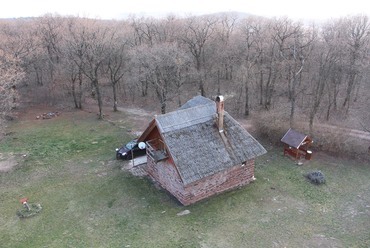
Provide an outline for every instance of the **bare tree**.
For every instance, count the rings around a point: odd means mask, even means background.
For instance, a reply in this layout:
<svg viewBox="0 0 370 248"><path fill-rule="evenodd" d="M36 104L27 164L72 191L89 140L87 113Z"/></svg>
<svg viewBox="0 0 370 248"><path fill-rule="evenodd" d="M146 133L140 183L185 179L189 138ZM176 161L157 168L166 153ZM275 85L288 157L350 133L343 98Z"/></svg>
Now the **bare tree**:
<svg viewBox="0 0 370 248"><path fill-rule="evenodd" d="M82 100L84 92L84 76L80 66L78 64L74 63L69 63L75 59L70 53L68 57L66 58L71 60L65 60L63 64L64 66L64 72L68 76L68 80L70 84L69 87L72 95L75 108L80 109L82 109Z"/></svg>
<svg viewBox="0 0 370 248"><path fill-rule="evenodd" d="M274 27L275 33L274 39L278 46L279 50L279 54L282 62L286 63L288 80L288 88L291 106L290 111L290 126L293 127L294 123L294 119L296 104L297 91L297 87L301 82L302 77L301 76L307 59L310 54L311 50L311 46L312 42L316 39L316 35L308 30L304 29L301 23L294 23L287 19L284 18L277 21Z"/></svg>
<svg viewBox="0 0 370 248"><path fill-rule="evenodd" d="M0 22L0 34L1 36L0 49L10 54L15 58L20 60L20 62L24 62L31 54L36 48L42 45L37 36L33 21L25 21L21 19L16 21L6 21Z"/></svg>
<svg viewBox="0 0 370 248"><path fill-rule="evenodd" d="M205 46L213 33L215 24L216 24L217 20L213 18L208 17L204 17L198 18L193 17L186 20L185 29L181 38L182 42L186 45L193 57L195 61L195 67L198 74L198 82L200 94L205 97L204 77L202 74L202 70L205 66L205 56L204 52L205 50Z"/></svg>
<svg viewBox="0 0 370 248"><path fill-rule="evenodd" d="M0 49L5 53L10 55L18 60L23 69L26 73L28 80L24 80L27 85L34 81L32 77L35 75L36 81L38 84L42 84L42 73L41 48L41 41L36 28L37 24L37 20L27 20L29 21L21 20L10 20L6 21L4 20L0 25L0 37L1 35Z"/></svg>
<svg viewBox="0 0 370 248"><path fill-rule="evenodd" d="M346 92L345 98L343 103L343 107L347 106L346 113L348 113L350 103L351 95L360 75L364 59L367 59L366 54L366 49L369 42L369 38L370 24L367 16L360 16L349 17L345 22L347 24L346 31L347 44L349 49L348 72L348 76Z"/></svg>
<svg viewBox="0 0 370 248"><path fill-rule="evenodd" d="M235 47L232 43L234 38L233 35L236 28L237 16L230 14L225 14L220 17L219 23L216 23L215 32L215 36L214 40L219 40L218 44L217 57L218 61L217 62L217 71L218 79L221 75L225 80L231 80L233 76L232 74L235 56Z"/></svg>
<svg viewBox="0 0 370 248"><path fill-rule="evenodd" d="M127 52L127 42L123 40L123 37L113 35L112 37L111 44L107 48L107 69L110 81L112 87L113 97L113 111L117 111L117 86L122 79L126 72L129 58Z"/></svg>
<svg viewBox="0 0 370 248"><path fill-rule="evenodd" d="M345 78L345 63L344 63L346 55L346 45L344 37L344 32L342 27L341 20L331 20L324 24L321 29L320 36L321 36L320 43L324 43L318 46L323 50L319 52L327 55L331 62L331 69L330 76L326 82L326 93L327 97L326 110L326 120L328 121L332 110L337 111L337 104L341 86Z"/></svg>
<svg viewBox="0 0 370 248"><path fill-rule="evenodd" d="M66 60L62 62L64 63L65 72L68 76L68 80L70 83L70 88L74 103L75 108L82 109L82 100L85 89L84 84L83 63L83 59L85 55L86 51L86 44L83 37L84 29L79 19L72 17L68 19L68 37L64 48L63 46L63 51L66 55Z"/></svg>
<svg viewBox="0 0 370 248"><path fill-rule="evenodd" d="M243 45L244 55L243 62L245 63L244 72L245 77L244 82L245 96L244 115L247 116L250 114L250 85L255 79L254 75L256 74L255 67L259 64L259 70L262 74L262 64L263 62L262 55L264 51L263 42L264 36L263 19L251 17L246 19L240 26L240 30L243 38ZM261 87L261 105L262 103L262 97L263 87ZM259 85L263 86L263 82Z"/></svg>
<svg viewBox="0 0 370 248"><path fill-rule="evenodd" d="M318 111L323 98L325 87L328 87L330 84L330 80L333 74L333 69L338 59L334 51L329 48L325 47L325 43L321 42L319 43L322 45L318 45L314 50L314 61L312 66L311 64L311 69L314 69L314 74L312 80L312 90L310 93L311 99L311 105L309 113L309 133L312 134L313 130L314 119Z"/></svg>
<svg viewBox="0 0 370 248"><path fill-rule="evenodd" d="M1 50L0 51L0 129L4 128L3 123L4 119L9 113L13 108L15 108L19 100L17 92L17 85L20 83L24 76L24 73L22 69L19 65L19 60Z"/></svg>
<svg viewBox="0 0 370 248"><path fill-rule="evenodd" d="M137 18L133 17L130 21L132 27L134 31L134 45L138 46L144 44L151 46L155 43L155 41L157 34L157 26L158 20L157 20L153 18L143 18L145 17Z"/></svg>
<svg viewBox="0 0 370 248"><path fill-rule="evenodd" d="M136 63L141 65L142 70L140 77L145 77L151 84L160 103L162 114L166 113L167 101L173 98L180 91L179 89L186 78L185 73L189 70L190 61L189 57L180 49L175 42L174 44L166 43L164 44L156 45L152 47L146 46L138 47L135 57Z"/></svg>
<svg viewBox="0 0 370 248"><path fill-rule="evenodd" d="M47 64L50 83L54 83L56 70L58 69L58 65L61 61L62 54L61 50L62 36L64 32L61 30L65 27L63 23L65 19L60 16L46 15L41 17L39 21L39 25L37 29L40 36L42 46L45 50L45 54L47 55Z"/></svg>
<svg viewBox="0 0 370 248"><path fill-rule="evenodd" d="M103 73L103 67L105 64L107 59L106 55L107 41L106 37L110 37L109 29L106 27L96 23L92 23L88 20L84 23L79 23L75 26L71 26L69 28L72 38L70 44L72 51L76 56L74 61L82 72L89 80L93 88L92 94L96 97L99 109L99 119L103 119L102 107L103 109L103 104L101 91L99 83Z"/></svg>
<svg viewBox="0 0 370 248"><path fill-rule="evenodd" d="M130 20L130 26L132 27L133 31L133 41L132 43L133 47L138 46L145 45L152 46L156 41L157 36L158 38L158 25L159 21L153 18L138 18L132 17ZM149 85L149 82L147 78L141 78L140 83L141 94L143 97L147 96L148 89ZM140 66L139 64L139 70L141 70Z"/></svg>
<svg viewBox="0 0 370 248"><path fill-rule="evenodd" d="M280 111L281 116L286 113L279 109L280 103L284 104L284 109L290 109L290 125L294 124L295 115L306 116L312 130L314 121L330 117L332 121L349 115L342 115L354 109L353 113L364 113L365 106L370 103L367 97L369 90L369 22L367 16L358 16L335 19L316 29L285 18L274 19L251 17L241 20L234 15L226 15L179 18L173 15L162 19L146 18L132 18L126 21L107 21L49 15L29 20L0 20L0 51L15 59L25 73L24 86L30 85L33 90L23 90L28 99L45 101L51 99L55 102L66 98L54 98L57 94L61 96L68 95L76 108L82 108L83 98L93 94L98 103L100 119L102 115L103 97L105 86L111 87L110 98L114 98L113 109L116 110L119 99L117 91L123 87L125 97L130 96L132 102L139 93L146 98L152 98L160 102L162 112L166 112L169 102L180 105L185 94L213 94L223 92L234 96L237 108L229 110L248 116L252 111ZM367 118L360 120L366 128ZM316 33L321 34L317 40Z"/></svg>

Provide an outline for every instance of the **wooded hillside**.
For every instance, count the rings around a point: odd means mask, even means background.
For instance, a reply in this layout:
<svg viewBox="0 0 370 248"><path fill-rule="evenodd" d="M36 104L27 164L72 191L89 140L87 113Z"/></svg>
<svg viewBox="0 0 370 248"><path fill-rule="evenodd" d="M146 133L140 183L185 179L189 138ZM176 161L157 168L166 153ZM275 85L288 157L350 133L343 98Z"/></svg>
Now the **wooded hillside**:
<svg viewBox="0 0 370 248"><path fill-rule="evenodd" d="M232 14L206 16L182 18L172 16L162 19L135 17L120 21L110 21L48 15L39 18L0 20L0 65L1 69L0 90L1 114L5 117L17 102L58 104L67 102L77 108L84 108L87 99L94 98L99 108L99 117L103 116L103 106L109 105L115 110L124 103L155 102L156 109L162 113L172 110L196 94L212 97L220 93L226 96L227 101L226 110L239 117L252 115L269 129L279 125L283 128L305 125L310 133L315 131L315 123L322 122L370 131L370 107L369 55L370 23L367 16L359 15L330 20L320 25L310 25L284 18L270 19L252 16L242 19Z"/></svg>

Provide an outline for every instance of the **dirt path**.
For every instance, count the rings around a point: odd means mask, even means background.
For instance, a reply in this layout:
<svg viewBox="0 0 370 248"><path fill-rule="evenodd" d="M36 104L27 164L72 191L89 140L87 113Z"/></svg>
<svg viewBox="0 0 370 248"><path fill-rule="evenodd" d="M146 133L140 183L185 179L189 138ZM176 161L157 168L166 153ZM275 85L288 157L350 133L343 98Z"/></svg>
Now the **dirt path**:
<svg viewBox="0 0 370 248"><path fill-rule="evenodd" d="M119 112L124 112L128 114L130 119L134 121L135 122L135 126L132 131L135 133L140 134L144 131L148 125L150 121L154 118L155 112L151 112L141 108L129 107L124 108L122 107L118 107Z"/></svg>
<svg viewBox="0 0 370 248"><path fill-rule="evenodd" d="M354 129L352 129L341 127L325 124L315 124L316 128L319 127L320 129L329 131L335 133L345 133L350 136L356 138L358 138L364 140L370 141L370 133L368 132L363 131Z"/></svg>
<svg viewBox="0 0 370 248"><path fill-rule="evenodd" d="M326 131L336 134L345 133L351 137L360 139L366 141L370 141L370 134L369 132L353 129L335 126L327 124L322 124L318 123L314 126L319 129ZM124 108L120 107L119 110L125 112L129 114L139 122L139 124L146 123L143 125L139 125L144 128L145 128L148 123L157 113L148 111L144 109L140 108ZM249 132L253 134L256 130L251 120L241 119L237 119L238 122Z"/></svg>
<svg viewBox="0 0 370 248"><path fill-rule="evenodd" d="M125 112L129 114L134 115L141 117L152 117L157 113L153 112L147 111L143 109L139 108L134 108L132 107L128 108L118 107L118 110L121 111Z"/></svg>

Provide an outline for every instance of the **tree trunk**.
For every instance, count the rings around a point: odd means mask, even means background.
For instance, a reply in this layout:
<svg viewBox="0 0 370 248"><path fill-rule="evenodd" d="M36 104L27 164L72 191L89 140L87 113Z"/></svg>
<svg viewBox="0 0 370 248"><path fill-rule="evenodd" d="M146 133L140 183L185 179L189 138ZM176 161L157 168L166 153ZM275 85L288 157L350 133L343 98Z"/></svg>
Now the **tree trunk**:
<svg viewBox="0 0 370 248"><path fill-rule="evenodd" d="M260 99L259 103L262 107L263 103L263 72L261 68L260 73L260 80L259 84L260 88L259 86L260 90Z"/></svg>
<svg viewBox="0 0 370 248"><path fill-rule="evenodd" d="M112 82L113 97L113 102L114 100L113 105L113 111L116 112L118 111L117 106L117 94L116 90L117 92L116 88L117 82L113 82L115 83Z"/></svg>
<svg viewBox="0 0 370 248"><path fill-rule="evenodd" d="M180 87L177 87L177 94L178 98L177 99L179 109L182 105L181 96L181 92Z"/></svg>
<svg viewBox="0 0 370 248"><path fill-rule="evenodd" d="M72 94L74 102L75 108L77 109L81 109L82 107L81 101L82 97L82 75L80 71L79 71L77 75L76 75L72 73L71 77L72 87ZM78 87L76 87L77 81L78 83Z"/></svg>
<svg viewBox="0 0 370 248"><path fill-rule="evenodd" d="M296 101L295 92L295 86L294 85L291 87L294 88L294 91L292 88L292 93L295 95L291 94L293 95L291 97L291 104L290 119L290 126L292 129L294 125L294 121L295 107L295 99Z"/></svg>
<svg viewBox="0 0 370 248"><path fill-rule="evenodd" d="M72 94L74 102L75 108L78 109L78 103L76 91L76 86L75 88L76 83L76 79L74 78L72 78Z"/></svg>
<svg viewBox="0 0 370 248"><path fill-rule="evenodd" d="M147 96L147 95L149 84L147 77L145 80L140 80L141 84L141 96L143 97Z"/></svg>
<svg viewBox="0 0 370 248"><path fill-rule="evenodd" d="M309 119L309 135L312 135L313 133L313 126L314 116L311 112L310 114Z"/></svg>
<svg viewBox="0 0 370 248"><path fill-rule="evenodd" d="M39 72L38 67L35 66L34 69L35 67L36 79L37 85L41 86L43 85L43 81L42 72Z"/></svg>
<svg viewBox="0 0 370 248"><path fill-rule="evenodd" d="M246 78L245 85L245 110L244 114L245 116L249 116L250 112L249 99L249 89L248 80L250 79Z"/></svg>
<svg viewBox="0 0 370 248"><path fill-rule="evenodd" d="M326 121L329 121L330 116L330 112L332 104L330 101L327 107L326 117Z"/></svg>
<svg viewBox="0 0 370 248"><path fill-rule="evenodd" d="M77 106L78 104L77 108L79 109L82 109L82 97L83 93L82 89L83 79L82 71L79 71L78 78L78 84L77 101Z"/></svg>
<svg viewBox="0 0 370 248"><path fill-rule="evenodd" d="M291 104L290 119L290 127L293 128L294 124L295 107L296 103L296 75L293 75L293 77L291 81L290 100Z"/></svg>
<svg viewBox="0 0 370 248"><path fill-rule="evenodd" d="M98 102L98 106L99 110L98 119L103 119L103 114L102 107L103 109L102 97L100 91L100 89L97 78L96 80L93 81L93 84L95 88L97 100Z"/></svg>
<svg viewBox="0 0 370 248"><path fill-rule="evenodd" d="M337 109L337 98L338 94L339 90L338 92L337 81L336 83L334 79L334 90L333 101L333 105L335 112Z"/></svg>
<svg viewBox="0 0 370 248"><path fill-rule="evenodd" d="M221 95L220 84L220 71L218 68L217 75L217 94L220 95Z"/></svg>
<svg viewBox="0 0 370 248"><path fill-rule="evenodd" d="M166 112L166 93L164 92L162 92L161 103L161 114L165 114Z"/></svg>
<svg viewBox="0 0 370 248"><path fill-rule="evenodd" d="M349 78L348 85L346 91L346 96L342 106L344 109L347 105L346 112L347 115L349 111L349 109L351 97L352 92L354 84L355 84L355 80L356 76L355 73L351 73L351 74Z"/></svg>
<svg viewBox="0 0 370 248"><path fill-rule="evenodd" d="M272 66L270 66L268 74L268 78L266 84L265 91L264 104L263 104L265 109L268 110L269 110L271 101L272 93L272 87L271 85L273 84L272 79L273 81L272 74Z"/></svg>
<svg viewBox="0 0 370 248"><path fill-rule="evenodd" d="M202 96L206 97L205 96L204 84L202 76L200 74L199 79L199 91L201 95Z"/></svg>

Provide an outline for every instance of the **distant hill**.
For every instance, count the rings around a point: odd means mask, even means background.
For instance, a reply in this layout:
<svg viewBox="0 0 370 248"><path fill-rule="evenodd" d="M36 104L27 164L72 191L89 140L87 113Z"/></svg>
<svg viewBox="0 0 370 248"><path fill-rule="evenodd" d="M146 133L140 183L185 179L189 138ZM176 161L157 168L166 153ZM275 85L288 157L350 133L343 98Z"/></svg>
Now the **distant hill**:
<svg viewBox="0 0 370 248"><path fill-rule="evenodd" d="M248 17L255 16L257 16L249 13L242 12L230 11L228 12L219 12L210 14L206 14L205 16L209 15L216 16L230 16L237 17L237 19L244 19Z"/></svg>

